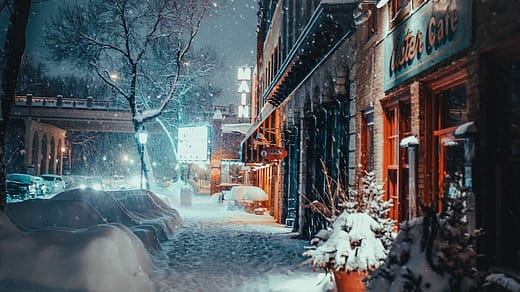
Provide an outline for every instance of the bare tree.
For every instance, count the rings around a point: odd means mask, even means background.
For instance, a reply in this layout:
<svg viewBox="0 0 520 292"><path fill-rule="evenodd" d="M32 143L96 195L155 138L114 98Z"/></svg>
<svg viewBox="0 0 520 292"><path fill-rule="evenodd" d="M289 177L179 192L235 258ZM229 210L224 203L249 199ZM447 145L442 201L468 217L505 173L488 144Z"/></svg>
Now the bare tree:
<svg viewBox="0 0 520 292"><path fill-rule="evenodd" d="M25 34L28 21L31 4L31 0L15 0L10 10L11 14L4 49L3 56L0 62L0 66L3 70L0 75L1 84L0 87L0 103L1 107L0 118L0 210L4 210L6 203L6 166L4 162L5 138L5 133L7 126L10 111L14 103L16 84L23 53L25 50ZM0 11L7 7L9 1L3 1L0 7Z"/></svg>
<svg viewBox="0 0 520 292"><path fill-rule="evenodd" d="M132 120L136 134L142 129L145 123L160 116L177 92L181 77L187 66L185 59L192 45L193 40L199 29L200 24L211 4L210 0L89 0L82 3L63 7L49 25L45 38L46 43L56 59L72 61L76 66L93 68L97 75L127 101L132 115ZM149 166L147 152L139 151L141 158L146 161L144 171L147 181L150 182L153 175ZM143 107L139 98L146 99L147 108ZM136 135L135 144L139 147Z"/></svg>

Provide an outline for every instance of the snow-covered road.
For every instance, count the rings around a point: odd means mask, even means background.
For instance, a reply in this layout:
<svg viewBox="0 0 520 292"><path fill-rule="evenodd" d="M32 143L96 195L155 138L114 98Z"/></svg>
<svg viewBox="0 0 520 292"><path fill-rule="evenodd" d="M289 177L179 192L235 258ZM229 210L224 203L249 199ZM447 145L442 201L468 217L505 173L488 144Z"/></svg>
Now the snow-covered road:
<svg viewBox="0 0 520 292"><path fill-rule="evenodd" d="M304 260L302 253L307 242L302 240L291 238L290 229L275 223L271 216L249 214L241 210L229 210L205 195L195 195L191 207L184 208L174 205L179 211L184 221L184 227L177 232L172 240L163 243L163 252L157 259L152 279L159 291L324 291L324 286L328 286L328 277L320 273L313 273L310 266L301 264Z"/></svg>

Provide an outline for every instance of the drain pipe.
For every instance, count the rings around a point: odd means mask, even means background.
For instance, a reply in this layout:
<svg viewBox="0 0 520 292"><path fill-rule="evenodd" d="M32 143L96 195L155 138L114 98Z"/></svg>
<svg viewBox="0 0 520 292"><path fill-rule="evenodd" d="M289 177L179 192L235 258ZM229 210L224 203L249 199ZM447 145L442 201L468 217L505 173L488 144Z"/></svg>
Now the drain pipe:
<svg viewBox="0 0 520 292"><path fill-rule="evenodd" d="M401 148L407 148L408 150L409 177L409 193L408 216L409 221L416 217L416 178L417 174L416 167L416 158L417 148L419 144L417 137L413 136L409 136L401 140L400 145Z"/></svg>

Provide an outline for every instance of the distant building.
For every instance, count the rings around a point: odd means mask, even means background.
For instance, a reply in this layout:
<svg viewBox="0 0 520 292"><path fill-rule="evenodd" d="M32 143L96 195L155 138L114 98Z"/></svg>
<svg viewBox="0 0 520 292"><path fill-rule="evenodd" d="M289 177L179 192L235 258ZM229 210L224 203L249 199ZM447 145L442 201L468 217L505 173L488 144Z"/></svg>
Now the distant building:
<svg viewBox="0 0 520 292"><path fill-rule="evenodd" d="M211 194L226 190L234 184L241 184L245 182L242 176L242 168L243 164L240 160L240 144L247 130L251 125L250 123L230 124L224 123L222 113L217 109L213 115L212 126L212 145L210 165Z"/></svg>

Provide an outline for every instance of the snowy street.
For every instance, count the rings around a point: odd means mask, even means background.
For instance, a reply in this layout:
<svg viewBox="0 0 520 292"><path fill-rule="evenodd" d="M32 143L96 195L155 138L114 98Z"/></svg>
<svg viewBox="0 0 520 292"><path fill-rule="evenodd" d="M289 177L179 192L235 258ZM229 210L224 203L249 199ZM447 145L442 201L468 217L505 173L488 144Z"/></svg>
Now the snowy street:
<svg viewBox="0 0 520 292"><path fill-rule="evenodd" d="M163 243L163 253L158 257L154 271L151 277L158 291L323 291L323 285L330 284L320 280L326 278L322 273L312 272L310 266L301 264L304 260L302 254L306 241L291 238L290 229L274 222L271 216L249 214L241 210L228 210L225 203L221 206L207 195L194 195L192 207L182 207L174 206L180 213L185 225L177 231L173 240Z"/></svg>

